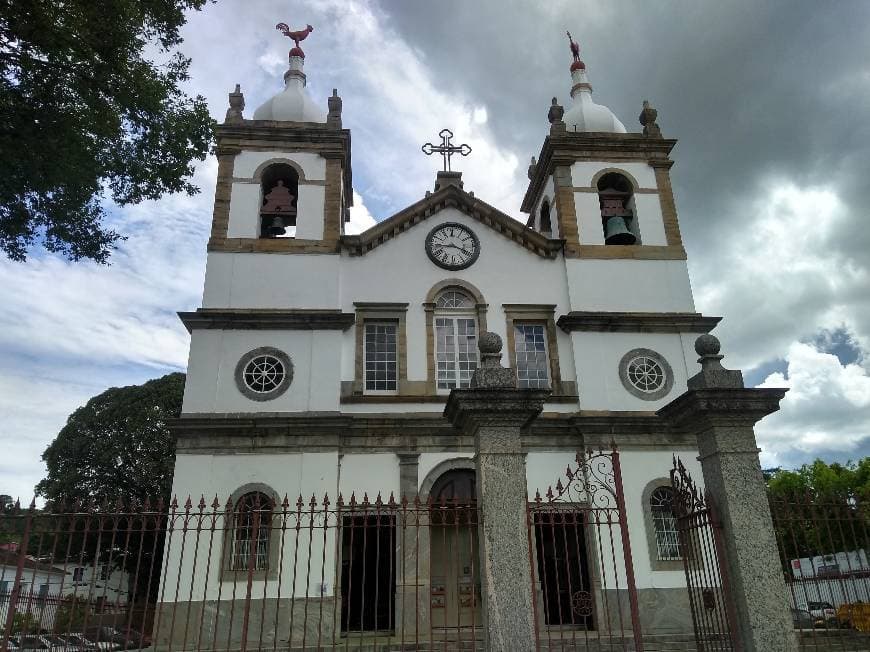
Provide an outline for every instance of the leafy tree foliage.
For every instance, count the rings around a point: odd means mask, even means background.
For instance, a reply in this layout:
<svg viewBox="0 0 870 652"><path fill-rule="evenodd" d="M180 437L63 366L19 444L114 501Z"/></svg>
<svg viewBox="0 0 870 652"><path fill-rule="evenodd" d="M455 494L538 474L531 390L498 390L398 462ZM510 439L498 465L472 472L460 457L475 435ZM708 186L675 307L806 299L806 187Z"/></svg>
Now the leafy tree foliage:
<svg viewBox="0 0 870 652"><path fill-rule="evenodd" d="M768 474L767 479L772 514L784 560L854 551L865 547L865 537L870 521L870 458L865 458L856 463L826 463L819 459L794 471L778 469Z"/></svg>
<svg viewBox="0 0 870 652"><path fill-rule="evenodd" d="M93 398L71 415L66 424L41 457L49 469L47 475L37 486L37 493L47 498L50 504L62 501L111 502L120 499L124 501L169 498L174 460L174 444L165 421L180 414L185 375L180 373L173 373L138 386L112 388Z"/></svg>
<svg viewBox="0 0 870 652"><path fill-rule="evenodd" d="M37 244L74 260L89 259L105 263L121 235L104 225L104 190L120 205L132 204L171 192L198 192L190 182L194 159L204 159L212 137L213 124L203 96L189 97L179 87L187 80L190 61L177 51L186 10L199 10L207 0L64 0L0 0L0 153L0 249L13 260L25 260L29 248ZM161 61L148 60L145 53L153 55Z"/></svg>

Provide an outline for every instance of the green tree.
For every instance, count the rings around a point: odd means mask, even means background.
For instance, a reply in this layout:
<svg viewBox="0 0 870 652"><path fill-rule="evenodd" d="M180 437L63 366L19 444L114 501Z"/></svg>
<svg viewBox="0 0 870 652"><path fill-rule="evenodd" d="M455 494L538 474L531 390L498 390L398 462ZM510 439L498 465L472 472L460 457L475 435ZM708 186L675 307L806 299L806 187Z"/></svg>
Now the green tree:
<svg viewBox="0 0 870 652"><path fill-rule="evenodd" d="M185 376L181 373L173 373L140 385L109 389L88 401L86 405L76 410L42 456L47 468L47 475L36 487L38 494L48 499L50 505L63 501L108 502L168 498L171 487L174 458L174 443L167 426L167 419L180 415Z"/></svg>
<svg viewBox="0 0 870 652"><path fill-rule="evenodd" d="M850 551L865 547L865 534L870 521L870 458L864 458L858 462L828 463L818 459L795 470L776 469L767 476L768 489L772 514L784 560Z"/></svg>
<svg viewBox="0 0 870 652"><path fill-rule="evenodd" d="M212 138L213 125L203 96L189 97L180 88L187 79L190 61L175 49L183 42L178 31L186 22L185 10L200 10L207 0L108 0L100 3L89 0L0 0L0 153L0 249L13 260L25 260L29 249L36 244L74 260L91 259L105 264L121 235L105 226L104 192L122 206L180 191L192 194L199 190L190 182L194 159L204 159ZM149 60L145 52L160 60Z"/></svg>

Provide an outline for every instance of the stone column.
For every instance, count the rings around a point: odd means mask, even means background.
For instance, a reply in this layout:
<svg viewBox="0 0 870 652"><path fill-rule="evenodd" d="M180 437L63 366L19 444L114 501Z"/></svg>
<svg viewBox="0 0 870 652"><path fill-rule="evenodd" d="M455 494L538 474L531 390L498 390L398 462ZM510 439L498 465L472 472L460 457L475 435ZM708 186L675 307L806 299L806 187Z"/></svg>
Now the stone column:
<svg viewBox="0 0 870 652"><path fill-rule="evenodd" d="M495 333L482 333L479 340L482 362L473 377L470 388L453 390L443 413L457 427L475 439L477 498L481 522L479 532L480 562L485 633L485 649L492 651L530 652L536 649L535 630L528 528L525 460L521 445L521 432L542 410L549 391L518 389L514 370L500 366L502 340Z"/></svg>
<svg viewBox="0 0 870 652"><path fill-rule="evenodd" d="M724 542L724 571L728 573L732 599L735 607L737 633L744 652L787 652L799 650L789 610L789 599L784 580L753 427L764 417L778 410L786 389L744 389L742 372L724 369L720 363L719 342L713 335L702 335L694 344L703 370L688 381L688 391L661 409L658 414L668 420L674 428L696 433L705 487L718 510Z"/></svg>
<svg viewBox="0 0 870 652"><path fill-rule="evenodd" d="M418 493L419 471L419 453L414 451L396 453L399 460L399 485L400 495L396 497L397 502L407 499L409 509L406 511L399 508L396 533L397 538L396 553L396 633L407 638L414 638L419 633L430 632L429 585L429 533L426 527L420 527L421 516L414 508L414 500Z"/></svg>

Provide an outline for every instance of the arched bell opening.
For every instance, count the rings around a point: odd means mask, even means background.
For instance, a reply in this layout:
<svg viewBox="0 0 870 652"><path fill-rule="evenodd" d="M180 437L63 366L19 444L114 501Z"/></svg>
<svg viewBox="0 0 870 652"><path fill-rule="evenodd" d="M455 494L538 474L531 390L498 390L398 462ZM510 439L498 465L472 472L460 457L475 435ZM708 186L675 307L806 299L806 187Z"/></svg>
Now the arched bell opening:
<svg viewBox="0 0 870 652"><path fill-rule="evenodd" d="M480 573L479 564L476 497L476 477L474 469L460 468L447 471L436 480L429 493L430 503L431 596L430 597L432 630L481 627L481 616Z"/></svg>
<svg viewBox="0 0 870 652"><path fill-rule="evenodd" d="M289 237L295 237L296 229L297 202L298 192L298 173L290 164L276 163L263 170L261 180L260 236L264 238Z"/></svg>
<svg viewBox="0 0 870 652"><path fill-rule="evenodd" d="M551 209L549 201L546 198L542 203L540 211L540 232L544 235L549 236L552 234L551 215Z"/></svg>
<svg viewBox="0 0 870 652"><path fill-rule="evenodd" d="M635 216L632 185L626 177L616 172L612 172L602 175L597 184L604 236L605 245L630 245L638 243L637 228Z"/></svg>

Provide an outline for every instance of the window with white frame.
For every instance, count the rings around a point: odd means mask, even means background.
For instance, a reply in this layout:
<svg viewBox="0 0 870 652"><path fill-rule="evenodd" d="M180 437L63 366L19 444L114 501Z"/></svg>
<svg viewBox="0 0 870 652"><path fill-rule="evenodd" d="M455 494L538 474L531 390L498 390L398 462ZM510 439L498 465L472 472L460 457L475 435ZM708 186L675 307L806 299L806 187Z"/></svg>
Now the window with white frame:
<svg viewBox="0 0 870 652"><path fill-rule="evenodd" d="M650 496L650 506L658 559L664 561L682 559L682 551L678 533L676 519L674 511L674 492L672 488L664 486L655 489Z"/></svg>
<svg viewBox="0 0 870 652"><path fill-rule="evenodd" d="M364 358L365 392L394 392L397 388L397 336L398 324L394 322L367 322L365 323L364 342Z"/></svg>
<svg viewBox="0 0 870 652"><path fill-rule="evenodd" d="M455 290L446 290L437 297L435 304L435 329L436 381L438 391L448 391L453 388L464 388L469 386L471 378L478 364L477 337L477 324L474 301L465 293Z"/></svg>
<svg viewBox="0 0 870 652"><path fill-rule="evenodd" d="M514 344L518 384L520 388L546 389L550 387L549 361L546 340L546 325L537 323L520 323L514 322Z"/></svg>

